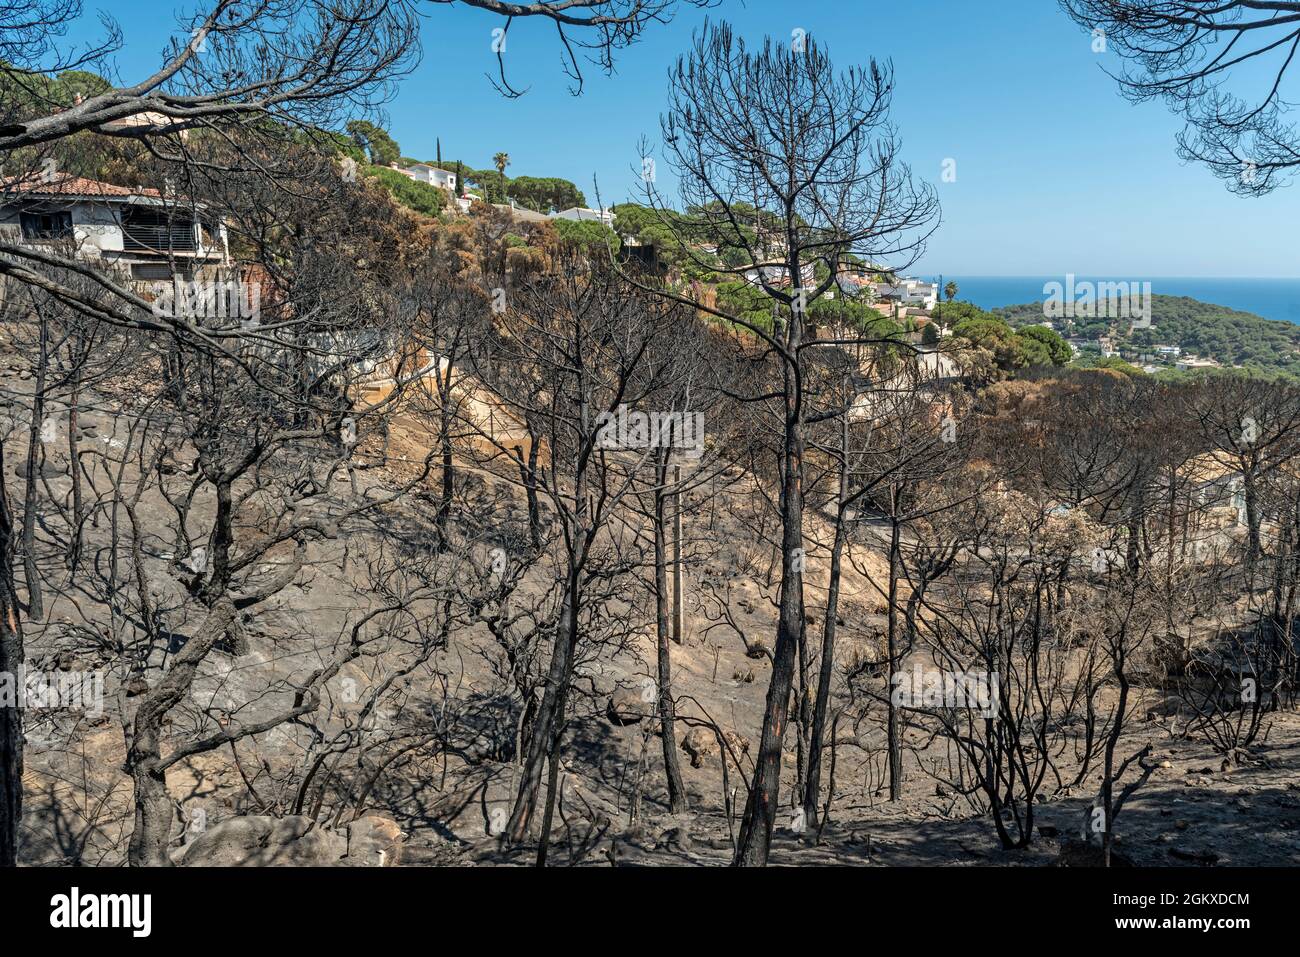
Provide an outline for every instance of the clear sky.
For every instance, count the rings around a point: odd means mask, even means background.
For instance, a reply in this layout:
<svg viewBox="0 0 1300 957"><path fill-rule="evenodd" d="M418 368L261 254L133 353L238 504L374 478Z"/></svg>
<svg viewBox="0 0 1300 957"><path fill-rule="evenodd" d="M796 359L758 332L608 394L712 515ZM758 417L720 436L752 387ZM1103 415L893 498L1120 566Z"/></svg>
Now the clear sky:
<svg viewBox="0 0 1300 957"><path fill-rule="evenodd" d="M389 129L408 157L433 158L437 136L444 155L484 169L502 149L512 157L508 175L562 176L577 183L594 205L593 178L607 204L628 198L639 173L636 146L641 135L656 136L668 68L706 18L729 20L746 38L789 37L796 27L817 38L838 66L892 58L898 79L893 115L915 174L936 183L944 220L915 272L957 275L1090 275L1137 279L1168 276L1300 276L1300 190L1292 187L1255 200L1232 196L1205 169L1179 161L1173 140L1182 123L1160 104L1130 105L1101 69L1114 55L1093 53L1090 37L1069 21L1052 0L800 0L725 0L711 11L682 6L671 25L653 27L639 44L620 53L612 77L591 66L583 96L570 96L553 25L519 21L511 28L505 53L511 82L529 91L517 101L500 97L484 74L495 69L491 31L503 21L481 10L426 4L422 63L387 108ZM86 13L71 39L93 36L101 9L122 25L127 46L115 59L121 77L135 80L157 64L163 40L176 29L175 10L195 0L85 0ZM941 182L943 162L956 160L956 182Z"/></svg>

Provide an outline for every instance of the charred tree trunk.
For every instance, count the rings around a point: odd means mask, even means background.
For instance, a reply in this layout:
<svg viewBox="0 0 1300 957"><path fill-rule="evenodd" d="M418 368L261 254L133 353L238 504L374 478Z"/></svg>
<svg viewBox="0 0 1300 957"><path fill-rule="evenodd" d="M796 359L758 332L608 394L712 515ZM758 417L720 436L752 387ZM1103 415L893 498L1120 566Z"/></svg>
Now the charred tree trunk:
<svg viewBox="0 0 1300 957"><path fill-rule="evenodd" d="M1243 476L1243 494L1247 528L1246 576L1248 588L1253 589L1257 562L1262 550L1257 484L1254 468L1244 470Z"/></svg>
<svg viewBox="0 0 1300 957"><path fill-rule="evenodd" d="M36 560L35 535L38 491L37 484L43 461L42 431L45 412L45 394L48 359L48 326L43 314L39 315L39 352L29 436L22 533L24 568L28 602L28 616L30 620L40 620L44 617L42 588Z"/></svg>
<svg viewBox="0 0 1300 957"><path fill-rule="evenodd" d="M559 729L562 724L577 646L582 573L578 555L571 553L565 588L565 596L557 627L545 688L528 743L519 790L505 833L507 843L521 844L527 837L532 821L544 766L548 758L554 758L559 750ZM586 482L579 480L575 497L581 515L586 492ZM579 521L579 534L572 540L575 547L585 534L584 523Z"/></svg>
<svg viewBox="0 0 1300 957"><path fill-rule="evenodd" d="M0 867L11 867L17 864L18 835L22 811L23 738L22 713L16 700L12 707L0 705ZM23 637L13 571L15 544L14 528L5 485L6 468L3 443L0 441L0 675L17 675L24 659Z"/></svg>
<svg viewBox="0 0 1300 957"><path fill-rule="evenodd" d="M203 624L172 660L171 666L155 686L142 696L131 725L131 734L128 742L126 766L134 785L134 827L129 845L128 860L131 866L170 866L168 852L174 821L173 806L166 786L166 767L163 762L160 746L164 718L190 691L199 664L226 633L235 619L235 606L228 600L222 599L213 606Z"/></svg>
<svg viewBox="0 0 1300 957"><path fill-rule="evenodd" d="M666 467L661 467L655 496L654 533L658 687L658 706L661 738L670 811L674 814L682 813L688 808L678 757L675 733L675 709L672 691L668 581L666 565L666 524L665 505L668 497L663 488L667 473Z"/></svg>
<svg viewBox="0 0 1300 957"><path fill-rule="evenodd" d="M889 558L887 628L888 688L895 688L895 677L899 669L897 633L897 608L898 564L900 540L900 524L895 514L891 516L891 533ZM888 700L887 736L889 781L889 798L892 803L901 799L904 774L902 763L901 733L898 709L890 693Z"/></svg>
<svg viewBox="0 0 1300 957"><path fill-rule="evenodd" d="M784 375L785 429L781 499L782 521L782 575L778 628L773 657L772 675L766 700L759 754L742 821L733 864L739 866L765 866L778 807L783 736L788 715L800 634L804 626L803 575L803 415L798 372L787 364ZM793 356L798 354L802 326L797 316L791 323L786 345ZM797 262L791 274L798 275Z"/></svg>
<svg viewBox="0 0 1300 957"><path fill-rule="evenodd" d="M68 444L72 507L71 526L66 558L69 569L75 571L80 561L82 526L85 519L85 512L78 441L81 370L78 364L72 373L67 422L68 426Z"/></svg>
<svg viewBox="0 0 1300 957"><path fill-rule="evenodd" d="M807 778L803 798L805 817L810 826L814 826L818 820L820 797L821 755L824 745L828 706L833 677L839 590L842 573L842 555L847 536L844 514L848 497L848 441L847 416L842 418L842 451L835 530L830 559L825 617L823 623L820 665L809 746Z"/></svg>

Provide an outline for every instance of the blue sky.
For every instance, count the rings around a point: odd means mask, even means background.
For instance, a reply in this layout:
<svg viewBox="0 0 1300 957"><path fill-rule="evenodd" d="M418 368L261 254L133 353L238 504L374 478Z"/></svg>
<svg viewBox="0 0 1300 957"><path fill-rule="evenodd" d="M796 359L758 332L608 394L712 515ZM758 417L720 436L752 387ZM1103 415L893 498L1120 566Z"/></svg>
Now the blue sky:
<svg viewBox="0 0 1300 957"><path fill-rule="evenodd" d="M440 136L443 155L485 168L499 149L511 154L510 175L562 176L577 182L594 204L593 178L607 204L628 198L638 175L637 139L657 134L668 68L706 18L727 19L747 38L788 37L796 27L817 38L840 67L888 57L895 64L897 87L893 115L915 174L936 183L944 221L914 273L962 275L1095 275L1137 279L1167 276L1300 276L1296 223L1300 221L1300 191L1293 187L1256 200L1234 197L1204 169L1177 160L1174 138L1182 124L1159 104L1132 105L1122 99L1101 65L1118 66L1113 55L1093 53L1090 37L1067 19L1052 0L1000 0L995 5L958 0L784 0L726 0L709 12L682 6L671 25L654 27L639 44L620 53L613 77L590 67L583 96L570 96L553 26L517 20L509 35L505 57L513 84L529 91L520 100L503 99L484 75L495 68L491 31L502 21L484 11L427 4L421 64L388 106L388 126L406 155L431 159ZM93 36L101 8L121 23L127 43L115 60L122 77L132 80L157 65L162 42L176 29L177 0L86 0L85 18L70 38ZM942 163L955 159L957 182L941 182Z"/></svg>

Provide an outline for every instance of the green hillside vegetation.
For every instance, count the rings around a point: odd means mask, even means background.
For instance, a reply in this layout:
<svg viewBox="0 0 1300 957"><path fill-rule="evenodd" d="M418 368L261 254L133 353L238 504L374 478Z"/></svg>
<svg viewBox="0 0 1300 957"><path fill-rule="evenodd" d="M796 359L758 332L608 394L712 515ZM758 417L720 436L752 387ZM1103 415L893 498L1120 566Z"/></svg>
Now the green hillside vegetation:
<svg viewBox="0 0 1300 957"><path fill-rule="evenodd" d="M1217 360L1227 366L1239 366L1256 373L1300 377L1300 326L1284 321L1266 319L1257 315L1185 297L1154 295L1152 299L1152 328L1127 331L1127 320L1090 319L1078 318L1068 321L1064 332L1069 336L1094 341L1112 332L1114 342L1125 359L1136 360L1158 344L1179 346L1184 353ZM996 308L992 313L1017 328L1044 320L1042 302Z"/></svg>
<svg viewBox="0 0 1300 957"><path fill-rule="evenodd" d="M1069 346L1061 335L1045 326L1026 323L1017 328L996 314L986 312L969 302L955 300L937 304L931 314L934 320L952 331L952 335L988 351L998 371L1007 376L1024 369L1063 366L1069 363L1072 354Z"/></svg>
<svg viewBox="0 0 1300 957"><path fill-rule="evenodd" d="M364 175L376 179L390 194L396 202L414 211L430 216L438 216L448 203L448 196L445 190L426 183L416 181L395 170L381 166L368 165L362 168Z"/></svg>
<svg viewBox="0 0 1300 957"><path fill-rule="evenodd" d="M590 254L595 253L604 254L606 249L612 248L614 255L619 252L621 244L615 231L603 223L589 220L578 221L565 219L554 219L552 223L562 241L580 246Z"/></svg>

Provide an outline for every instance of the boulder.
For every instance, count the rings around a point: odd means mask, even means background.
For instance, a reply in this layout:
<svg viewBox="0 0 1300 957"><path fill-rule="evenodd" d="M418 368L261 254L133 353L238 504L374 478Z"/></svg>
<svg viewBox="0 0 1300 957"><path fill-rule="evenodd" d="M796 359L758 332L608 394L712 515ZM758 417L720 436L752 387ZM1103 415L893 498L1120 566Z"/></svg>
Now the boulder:
<svg viewBox="0 0 1300 957"><path fill-rule="evenodd" d="M405 840L405 834L395 820L385 815L374 814L361 817L349 824L347 830L347 857L345 863L354 866L396 866L401 862Z"/></svg>
<svg viewBox="0 0 1300 957"><path fill-rule="evenodd" d="M716 756L719 751L717 737L711 728L697 726L691 729L683 738L680 747L690 756L692 768L702 767L705 758ZM738 760L742 754L748 754L750 745L747 739L733 731L723 731L722 735L734 757Z"/></svg>
<svg viewBox="0 0 1300 957"><path fill-rule="evenodd" d="M623 726L637 723L654 713L655 701L644 702L640 693L633 689L617 689L609 698L606 710L607 719L613 724Z"/></svg>
<svg viewBox="0 0 1300 957"><path fill-rule="evenodd" d="M680 747L690 758L692 768L700 768L703 764L704 759L717 754L718 746L716 738L712 730L704 727L694 727L688 731L681 741Z"/></svg>
<svg viewBox="0 0 1300 957"><path fill-rule="evenodd" d="M748 755L750 748L750 743L748 739L734 731L724 730L723 737L735 759L738 761L741 755Z"/></svg>
<svg viewBox="0 0 1300 957"><path fill-rule="evenodd" d="M325 866L337 864L348 853L348 839L343 835L327 830L306 816L292 816L278 819L260 815L234 817L210 827L185 848L182 859L184 866Z"/></svg>

